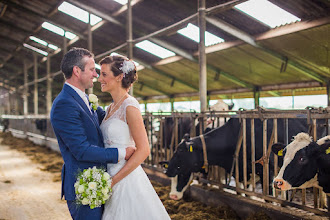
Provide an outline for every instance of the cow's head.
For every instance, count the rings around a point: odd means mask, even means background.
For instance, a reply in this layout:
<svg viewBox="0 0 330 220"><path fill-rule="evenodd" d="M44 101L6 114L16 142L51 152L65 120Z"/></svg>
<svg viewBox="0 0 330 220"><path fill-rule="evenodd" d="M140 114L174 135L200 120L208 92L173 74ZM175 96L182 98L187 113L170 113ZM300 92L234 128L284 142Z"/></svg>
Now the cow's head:
<svg viewBox="0 0 330 220"><path fill-rule="evenodd" d="M177 200L182 198L184 192L187 188L192 179L192 173L201 171L203 164L203 156L201 151L202 147L198 146L194 142L190 140L189 135L186 134L178 146L172 158L168 163L166 174L167 176L172 178L170 197L172 199Z"/></svg>
<svg viewBox="0 0 330 220"><path fill-rule="evenodd" d="M319 147L319 144L323 144L326 140L329 140L329 136L321 139L317 142L313 142L311 137L306 133L300 133L295 136L293 141L288 145L286 146L280 143L277 143L272 146L272 149L274 153L283 158L283 165L280 170L277 176L274 180L274 187L278 189L284 190L288 190L294 188L305 188L317 185L317 155Z"/></svg>

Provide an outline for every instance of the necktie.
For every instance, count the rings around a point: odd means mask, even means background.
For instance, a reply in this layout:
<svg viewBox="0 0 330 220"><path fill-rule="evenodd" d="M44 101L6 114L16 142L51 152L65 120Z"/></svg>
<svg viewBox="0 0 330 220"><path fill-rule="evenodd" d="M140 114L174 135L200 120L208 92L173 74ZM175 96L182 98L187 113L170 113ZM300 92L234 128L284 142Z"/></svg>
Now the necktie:
<svg viewBox="0 0 330 220"><path fill-rule="evenodd" d="M86 105L87 104L89 105L87 105L92 113L93 113L92 103L89 102L89 98L87 94L85 94L87 101Z"/></svg>

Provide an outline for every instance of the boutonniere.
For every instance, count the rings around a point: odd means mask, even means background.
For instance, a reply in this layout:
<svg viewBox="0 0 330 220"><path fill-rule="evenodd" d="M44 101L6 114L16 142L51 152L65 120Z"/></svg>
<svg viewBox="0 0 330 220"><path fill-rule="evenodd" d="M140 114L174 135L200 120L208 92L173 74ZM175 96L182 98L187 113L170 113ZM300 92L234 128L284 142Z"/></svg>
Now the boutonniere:
<svg viewBox="0 0 330 220"><path fill-rule="evenodd" d="M99 105L98 104L98 100L97 96L93 94L89 94L89 101L92 105L93 110L96 110Z"/></svg>

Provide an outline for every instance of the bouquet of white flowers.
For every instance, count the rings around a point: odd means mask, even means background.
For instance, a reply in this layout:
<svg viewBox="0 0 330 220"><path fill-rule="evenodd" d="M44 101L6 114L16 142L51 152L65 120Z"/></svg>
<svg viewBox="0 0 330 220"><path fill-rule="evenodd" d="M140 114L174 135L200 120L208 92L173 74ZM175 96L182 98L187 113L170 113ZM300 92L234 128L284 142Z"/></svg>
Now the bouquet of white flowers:
<svg viewBox="0 0 330 220"><path fill-rule="evenodd" d="M83 169L85 170L78 175L77 180L74 185L75 189L76 196L76 200L77 204L88 205L93 209L100 206L105 203L106 200L109 199L112 193L111 185L112 181L109 174L103 169L99 169L94 166L93 168Z"/></svg>

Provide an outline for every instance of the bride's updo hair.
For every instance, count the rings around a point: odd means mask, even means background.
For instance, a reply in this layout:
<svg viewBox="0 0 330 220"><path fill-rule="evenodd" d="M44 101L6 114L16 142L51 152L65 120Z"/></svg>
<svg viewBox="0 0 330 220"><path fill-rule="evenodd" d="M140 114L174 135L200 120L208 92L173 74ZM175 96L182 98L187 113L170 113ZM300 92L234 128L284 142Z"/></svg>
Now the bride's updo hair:
<svg viewBox="0 0 330 220"><path fill-rule="evenodd" d="M102 59L99 63L100 65L105 64L110 64L110 70L113 72L114 76L119 76L117 75L123 74L122 85L122 87L127 89L128 88L136 81L137 81L138 77L136 70L136 68L134 62L123 56L115 55L111 56L107 56Z"/></svg>

